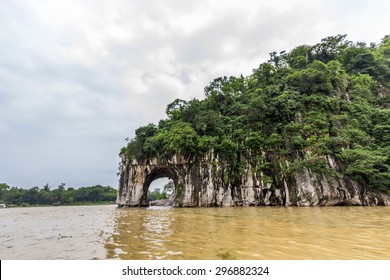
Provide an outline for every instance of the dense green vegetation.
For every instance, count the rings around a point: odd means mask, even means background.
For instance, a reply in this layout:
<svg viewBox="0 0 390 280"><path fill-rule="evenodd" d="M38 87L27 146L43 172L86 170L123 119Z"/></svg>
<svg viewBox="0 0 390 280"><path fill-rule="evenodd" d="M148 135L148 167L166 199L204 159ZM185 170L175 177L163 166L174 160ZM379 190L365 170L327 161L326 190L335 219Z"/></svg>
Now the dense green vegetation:
<svg viewBox="0 0 390 280"><path fill-rule="evenodd" d="M73 205L77 204L100 203L108 203L116 200L117 190L111 187L98 185L78 188L77 189L70 187L66 188L64 183L60 184L57 189L52 189L47 183L43 188L35 187L28 189L19 188L15 187L11 187L4 183L0 183L0 203L4 203L8 206L22 206L43 205L62 204L68 204Z"/></svg>
<svg viewBox="0 0 390 280"><path fill-rule="evenodd" d="M149 190L147 196L147 200L150 201L165 199L166 199L173 193L175 188L174 184L172 180L171 180L166 184L165 184L162 191L158 188L156 188L152 191Z"/></svg>
<svg viewBox="0 0 390 280"><path fill-rule="evenodd" d="M277 174L289 175L299 171L306 167L315 173L331 176L336 172L340 175L350 178L369 188L386 191L390 189L390 36L386 36L379 44L347 41L345 34L326 38L316 45L305 45L299 46L288 52L271 52L269 62L263 63L248 76L215 78L204 90L206 99L201 100L193 99L189 101L177 99L166 107L167 118L160 121L158 125L149 124L136 130L135 136L121 152L129 158L141 161L154 156L164 161L175 154L183 155L189 160L200 158L210 152L216 153L229 170L227 177L238 182L247 161L263 174L263 180L275 185L279 185ZM329 156L334 157L342 168L332 169L325 159Z"/></svg>

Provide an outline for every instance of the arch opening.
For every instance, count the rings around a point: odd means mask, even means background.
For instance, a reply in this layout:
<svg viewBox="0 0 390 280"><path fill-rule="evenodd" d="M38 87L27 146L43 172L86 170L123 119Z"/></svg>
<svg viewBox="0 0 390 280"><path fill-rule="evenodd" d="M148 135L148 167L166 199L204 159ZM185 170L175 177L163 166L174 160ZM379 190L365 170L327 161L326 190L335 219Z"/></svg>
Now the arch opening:
<svg viewBox="0 0 390 280"><path fill-rule="evenodd" d="M164 167L156 167L146 176L144 186L144 196L142 200L144 201L144 205L153 206L153 205L160 206L172 206L174 203L176 191L177 181L178 183L178 177L174 169L163 166Z"/></svg>

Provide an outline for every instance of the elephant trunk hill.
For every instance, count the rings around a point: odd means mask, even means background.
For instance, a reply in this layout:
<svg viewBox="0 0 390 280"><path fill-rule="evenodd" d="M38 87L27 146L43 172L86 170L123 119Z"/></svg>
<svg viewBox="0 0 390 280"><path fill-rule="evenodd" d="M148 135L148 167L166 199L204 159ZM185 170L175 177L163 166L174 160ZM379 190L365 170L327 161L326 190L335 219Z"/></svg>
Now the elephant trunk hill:
<svg viewBox="0 0 390 280"><path fill-rule="evenodd" d="M345 34L324 38L320 43L312 46L306 45L299 46L288 52L272 53L268 62L263 63L248 76L217 78L205 87L205 100L192 99L188 101L177 99L166 107L167 118L157 124L149 124L136 130L135 135L121 151L120 176L117 204L121 206L148 206L147 195L150 184L156 179L166 177L173 180L175 188L170 204L177 207L210 206L252 206L273 205L296 206L367 205L390 205L390 36L385 36L379 44L354 43L347 40Z"/></svg>

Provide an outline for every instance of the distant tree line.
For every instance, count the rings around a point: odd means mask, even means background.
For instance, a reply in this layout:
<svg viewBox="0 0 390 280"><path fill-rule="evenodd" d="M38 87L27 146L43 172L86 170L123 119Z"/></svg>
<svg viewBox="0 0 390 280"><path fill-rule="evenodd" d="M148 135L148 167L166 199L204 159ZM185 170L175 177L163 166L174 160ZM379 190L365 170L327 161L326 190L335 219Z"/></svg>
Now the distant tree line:
<svg viewBox="0 0 390 280"><path fill-rule="evenodd" d="M166 199L174 192L175 188L174 182L171 180L166 184L165 184L162 191L161 190L160 188L155 188L153 191L149 190L147 196L147 200L150 201Z"/></svg>
<svg viewBox="0 0 390 280"><path fill-rule="evenodd" d="M116 200L117 190L109 186L103 186L99 185L76 188L70 187L66 188L65 183L61 183L56 189L53 189L47 184L40 188L36 186L29 189L8 186L6 183L0 183L0 203L4 203L8 206L22 206L41 205L64 204L74 204L97 203L111 202Z"/></svg>
<svg viewBox="0 0 390 280"><path fill-rule="evenodd" d="M160 200L165 199L167 198L166 193L162 193L160 189L158 188L157 188L152 191L148 191L147 198L148 201Z"/></svg>

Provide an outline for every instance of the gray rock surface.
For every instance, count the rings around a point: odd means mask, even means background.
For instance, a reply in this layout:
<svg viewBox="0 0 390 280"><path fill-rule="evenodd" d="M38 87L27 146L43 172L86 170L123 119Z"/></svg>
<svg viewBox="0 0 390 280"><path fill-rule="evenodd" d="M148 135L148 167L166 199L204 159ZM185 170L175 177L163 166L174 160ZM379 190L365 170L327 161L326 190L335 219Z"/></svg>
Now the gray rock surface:
<svg viewBox="0 0 390 280"><path fill-rule="evenodd" d="M147 195L148 189L152 181L159 178L166 177L172 179L175 185L175 194L170 203L175 207L202 207L225 206L323 206L346 205L390 205L390 199L389 194L371 191L355 182L338 174L337 170L341 168L335 159L330 157L326 158L330 168L335 171L333 176L326 176L322 174L316 174L307 167L291 175L284 175L276 169L272 169L273 185L264 179L264 174L256 172L256 165L246 161L245 169L238 180L231 177L229 166L221 162L212 152L204 157L195 161L190 161L176 155L167 161L160 161L154 157L141 162L130 160L123 156L120 166L120 177L117 204L121 206L148 206Z"/></svg>

